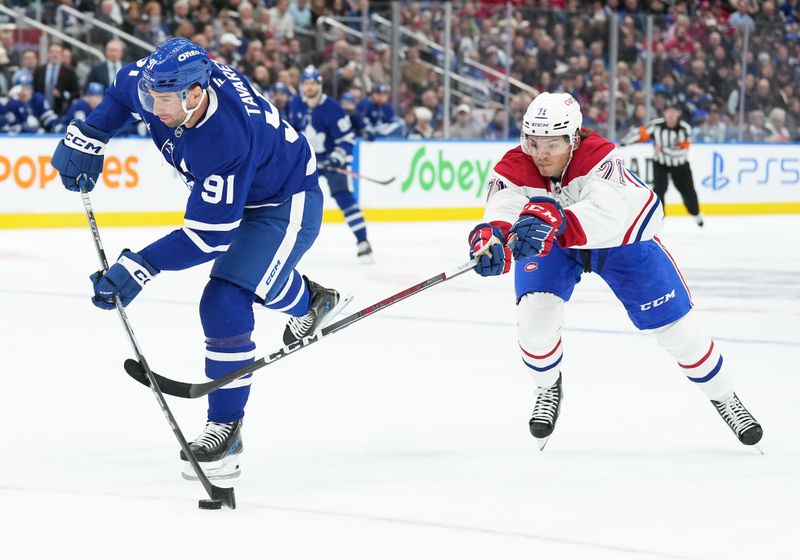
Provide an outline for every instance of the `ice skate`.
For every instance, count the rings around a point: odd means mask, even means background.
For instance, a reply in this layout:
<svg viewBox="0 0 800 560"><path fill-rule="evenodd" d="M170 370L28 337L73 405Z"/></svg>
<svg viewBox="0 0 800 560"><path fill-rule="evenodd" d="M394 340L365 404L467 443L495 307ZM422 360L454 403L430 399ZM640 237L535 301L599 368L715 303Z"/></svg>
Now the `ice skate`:
<svg viewBox="0 0 800 560"><path fill-rule="evenodd" d="M241 435L242 420L229 423L219 423L207 421L204 431L188 446L209 479L228 479L238 477L240 473L239 457L243 450ZM188 480L197 480L198 477L182 449L179 456L184 463L182 477Z"/></svg>
<svg viewBox="0 0 800 560"><path fill-rule="evenodd" d="M532 435L536 440L539 446L540 450L543 450L550 436L554 430L556 422L560 412L561 402L563 394L562 389L561 375L560 373L558 379L554 385L548 388L537 388L533 412L529 424L530 431Z"/></svg>
<svg viewBox="0 0 800 560"><path fill-rule="evenodd" d="M720 401L711 401L715 408L743 445L755 445L760 441L763 435L762 427L743 405L734 392L727 399Z"/></svg>
<svg viewBox="0 0 800 560"><path fill-rule="evenodd" d="M283 336L283 342L287 346L304 338L311 336L319 330L329 324L347 305L352 299L352 295L341 298L337 290L325 288L303 276L310 292L311 303L306 314L300 317L292 317L287 323Z"/></svg>
<svg viewBox="0 0 800 560"><path fill-rule="evenodd" d="M369 241L365 240L357 243L357 257L359 261L363 264L374 264L374 258L372 249Z"/></svg>
<svg viewBox="0 0 800 560"><path fill-rule="evenodd" d="M697 215L693 215L692 217L699 228L704 226L704 218L702 213L698 213Z"/></svg>

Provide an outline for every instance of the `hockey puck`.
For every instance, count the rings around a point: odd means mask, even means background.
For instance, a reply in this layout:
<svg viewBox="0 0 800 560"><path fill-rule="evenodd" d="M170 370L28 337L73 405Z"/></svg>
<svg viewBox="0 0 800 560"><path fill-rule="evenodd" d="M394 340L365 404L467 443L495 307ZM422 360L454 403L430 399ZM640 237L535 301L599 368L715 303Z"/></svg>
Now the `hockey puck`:
<svg viewBox="0 0 800 560"><path fill-rule="evenodd" d="M217 510L222 508L222 501L217 499L200 499L198 505L199 509L213 510Z"/></svg>

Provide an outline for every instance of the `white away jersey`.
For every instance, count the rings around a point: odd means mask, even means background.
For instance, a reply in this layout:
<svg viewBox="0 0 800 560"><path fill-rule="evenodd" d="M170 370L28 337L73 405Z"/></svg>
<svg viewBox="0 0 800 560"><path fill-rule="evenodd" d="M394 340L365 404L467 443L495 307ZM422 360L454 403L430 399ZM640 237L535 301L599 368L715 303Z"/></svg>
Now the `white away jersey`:
<svg viewBox="0 0 800 560"><path fill-rule="evenodd" d="M557 238L560 247L593 249L614 247L650 239L660 230L663 219L663 210L658 198L636 175L626 168L614 144L594 132L582 131L589 134L580 143L560 180L541 176L531 156L523 152L520 146L509 151L494 168L483 220L499 226L506 234L531 196L547 196L560 202L564 209L567 225L565 232Z"/></svg>

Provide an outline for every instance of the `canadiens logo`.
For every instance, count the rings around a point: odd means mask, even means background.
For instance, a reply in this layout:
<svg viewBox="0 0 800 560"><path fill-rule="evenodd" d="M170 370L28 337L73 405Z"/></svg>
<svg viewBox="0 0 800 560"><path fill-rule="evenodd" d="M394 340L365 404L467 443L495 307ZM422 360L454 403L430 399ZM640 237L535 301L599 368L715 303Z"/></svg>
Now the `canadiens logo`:
<svg viewBox="0 0 800 560"><path fill-rule="evenodd" d="M538 268L538 262L535 261L527 263L524 267L525 272L532 272L537 270Z"/></svg>

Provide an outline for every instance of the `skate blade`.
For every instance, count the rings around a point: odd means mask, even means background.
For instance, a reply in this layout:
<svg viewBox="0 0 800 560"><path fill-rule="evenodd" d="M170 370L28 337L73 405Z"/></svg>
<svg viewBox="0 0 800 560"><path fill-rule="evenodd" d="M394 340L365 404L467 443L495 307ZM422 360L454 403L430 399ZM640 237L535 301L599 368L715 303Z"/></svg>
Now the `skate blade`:
<svg viewBox="0 0 800 560"><path fill-rule="evenodd" d="M760 455L764 456L765 454L763 450L759 444L755 444L751 446L760 453Z"/></svg>
<svg viewBox="0 0 800 560"><path fill-rule="evenodd" d="M372 254L368 254L366 255L358 256L357 258L362 265L370 265L375 264L375 260L373 255Z"/></svg>
<svg viewBox="0 0 800 560"><path fill-rule="evenodd" d="M548 436L544 438L538 438L534 437L535 441L536 441L540 451L543 451L550 437L551 436Z"/></svg>
<svg viewBox="0 0 800 560"><path fill-rule="evenodd" d="M315 334L332 322L349 304L354 298L354 297L351 293L339 298L339 301L335 307L325 316L316 329L314 334Z"/></svg>
<svg viewBox="0 0 800 560"><path fill-rule="evenodd" d="M241 472L237 454L232 456L226 457L218 461L206 462L198 463L209 480L225 480L239 477ZM191 464L186 460L181 475L184 480L198 481L198 477Z"/></svg>

